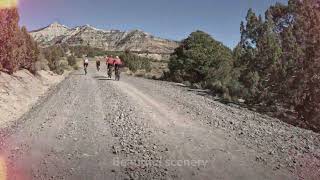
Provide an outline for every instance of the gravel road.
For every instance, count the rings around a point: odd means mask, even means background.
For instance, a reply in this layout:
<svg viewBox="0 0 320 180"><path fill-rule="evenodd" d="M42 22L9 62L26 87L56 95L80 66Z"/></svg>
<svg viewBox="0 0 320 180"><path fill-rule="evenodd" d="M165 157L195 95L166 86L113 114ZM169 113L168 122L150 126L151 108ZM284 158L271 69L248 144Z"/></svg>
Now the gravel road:
<svg viewBox="0 0 320 180"><path fill-rule="evenodd" d="M150 80L122 75L121 82L106 79L106 68L99 72L95 70L94 63L91 63L86 77L81 70L74 72L45 97L34 108L15 124L10 127L0 130L0 178L2 169L6 169L7 179L72 179L76 180L103 179L205 179L254 180L315 179L320 176L320 138L319 134L293 127L271 118L238 107L228 106L218 102L204 92L187 88L174 83ZM7 168L1 168L5 164Z"/></svg>

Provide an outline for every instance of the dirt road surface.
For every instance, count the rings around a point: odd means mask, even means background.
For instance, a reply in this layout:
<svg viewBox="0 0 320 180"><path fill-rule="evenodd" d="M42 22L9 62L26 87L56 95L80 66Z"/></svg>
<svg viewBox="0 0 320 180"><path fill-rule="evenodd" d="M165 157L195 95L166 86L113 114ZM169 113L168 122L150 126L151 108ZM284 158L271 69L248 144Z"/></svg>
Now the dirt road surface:
<svg viewBox="0 0 320 180"><path fill-rule="evenodd" d="M90 63L87 77L80 70L73 73L26 115L10 127L1 129L0 133L0 166L6 166L3 171L9 179L70 179L74 180L127 179L198 179L259 180L270 179L274 180L297 179L301 176L308 177L318 162L315 156L319 151L319 135L314 133L289 126L278 121L241 108L228 106L215 101L203 91L192 90L173 83L149 80L122 75L121 81L110 80L106 78L106 68L97 73L94 63ZM305 163L303 153L312 159Z"/></svg>

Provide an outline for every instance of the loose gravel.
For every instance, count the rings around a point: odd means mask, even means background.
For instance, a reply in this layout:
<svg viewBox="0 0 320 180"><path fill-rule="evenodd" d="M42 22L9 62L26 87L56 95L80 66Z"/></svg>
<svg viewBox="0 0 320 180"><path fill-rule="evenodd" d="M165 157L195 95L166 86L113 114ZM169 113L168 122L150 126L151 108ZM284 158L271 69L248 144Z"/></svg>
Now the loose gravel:
<svg viewBox="0 0 320 180"><path fill-rule="evenodd" d="M83 75L81 70L73 73L26 115L13 126L0 130L0 159L5 159L8 167L9 179L18 179L23 176L32 179L209 179L307 179L317 179L320 175L320 135L310 131L294 127L277 120L240 107L226 105L218 102L204 91L195 90L173 83L123 76L120 82L107 79L104 73L105 69L100 72L95 71L94 64L90 64L88 76ZM193 160L204 161L204 165L191 166L188 162ZM181 166L176 162L185 163ZM171 164L166 163L169 159Z"/></svg>

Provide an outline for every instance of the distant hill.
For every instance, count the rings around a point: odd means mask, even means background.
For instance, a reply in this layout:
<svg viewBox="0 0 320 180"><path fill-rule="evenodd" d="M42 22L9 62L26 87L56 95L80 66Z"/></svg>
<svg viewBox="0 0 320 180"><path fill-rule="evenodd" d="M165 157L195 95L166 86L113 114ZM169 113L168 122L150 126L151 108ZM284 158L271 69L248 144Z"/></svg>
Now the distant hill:
<svg viewBox="0 0 320 180"><path fill-rule="evenodd" d="M155 37L149 34L139 30L127 31L123 32L118 30L106 30L98 29L89 25L80 26L72 28L62 25L58 23L53 23L46 27L30 32L34 39L38 42L40 46L45 47L47 46L65 43L71 46L86 45L111 51L121 51L128 50L139 53L144 54L171 54L178 45L178 42Z"/></svg>

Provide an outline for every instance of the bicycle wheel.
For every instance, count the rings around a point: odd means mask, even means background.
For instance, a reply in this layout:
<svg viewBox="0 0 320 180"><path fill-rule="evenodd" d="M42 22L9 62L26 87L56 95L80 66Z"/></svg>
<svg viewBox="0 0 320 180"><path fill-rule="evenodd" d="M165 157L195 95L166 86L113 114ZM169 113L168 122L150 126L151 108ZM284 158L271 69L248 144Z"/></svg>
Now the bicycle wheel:
<svg viewBox="0 0 320 180"><path fill-rule="evenodd" d="M118 81L120 80L120 73L119 69L117 69L115 75L115 80Z"/></svg>
<svg viewBox="0 0 320 180"><path fill-rule="evenodd" d="M111 80L112 76L112 70L110 68L108 71L108 78L110 78Z"/></svg>

